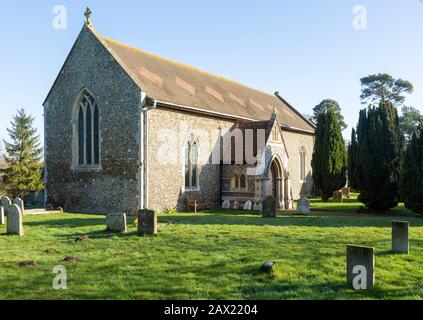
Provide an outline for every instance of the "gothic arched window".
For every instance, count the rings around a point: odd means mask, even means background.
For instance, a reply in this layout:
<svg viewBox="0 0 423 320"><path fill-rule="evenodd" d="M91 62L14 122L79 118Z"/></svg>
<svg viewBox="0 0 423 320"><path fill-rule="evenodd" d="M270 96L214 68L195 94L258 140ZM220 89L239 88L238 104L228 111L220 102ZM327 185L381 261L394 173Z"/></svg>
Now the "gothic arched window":
<svg viewBox="0 0 423 320"><path fill-rule="evenodd" d="M300 180L303 181L306 179L306 152L305 147L302 147L300 150Z"/></svg>
<svg viewBox="0 0 423 320"><path fill-rule="evenodd" d="M184 168L185 186L185 190L195 190L199 189L199 160L198 162L199 153L198 141L192 134L185 145Z"/></svg>
<svg viewBox="0 0 423 320"><path fill-rule="evenodd" d="M75 114L77 118L75 122L77 123L77 134L75 135L77 138L77 166L99 166L100 162L100 151L99 108L95 99L88 91L84 90L80 96L79 100L76 106L77 110Z"/></svg>

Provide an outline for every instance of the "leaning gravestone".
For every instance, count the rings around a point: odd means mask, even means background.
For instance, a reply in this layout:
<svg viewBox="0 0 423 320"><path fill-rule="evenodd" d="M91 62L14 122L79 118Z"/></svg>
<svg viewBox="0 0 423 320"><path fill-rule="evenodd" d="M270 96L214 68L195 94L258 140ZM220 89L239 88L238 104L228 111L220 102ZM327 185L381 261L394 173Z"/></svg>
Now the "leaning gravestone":
<svg viewBox="0 0 423 320"><path fill-rule="evenodd" d="M270 196L269 196L265 198L263 202L262 215L263 218L275 218L276 216L276 200L274 197Z"/></svg>
<svg viewBox="0 0 423 320"><path fill-rule="evenodd" d="M409 254L409 222L393 221L392 224L392 252L397 253Z"/></svg>
<svg viewBox="0 0 423 320"><path fill-rule="evenodd" d="M231 205L230 201L228 200L226 200L223 202L222 209L230 209Z"/></svg>
<svg viewBox="0 0 423 320"><path fill-rule="evenodd" d="M0 207L0 225L4 225L5 223L4 208L2 207Z"/></svg>
<svg viewBox="0 0 423 320"><path fill-rule="evenodd" d="M252 209L252 201L248 200L250 201L247 201L244 205L244 210L246 210L251 211Z"/></svg>
<svg viewBox="0 0 423 320"><path fill-rule="evenodd" d="M113 214L108 214L106 220L107 230L114 232L126 233L127 231L127 223L126 214L124 213L111 213Z"/></svg>
<svg viewBox="0 0 423 320"><path fill-rule="evenodd" d="M20 198L18 197L13 200L13 204L16 204L21 210L22 214L25 214L24 203L24 201Z"/></svg>
<svg viewBox="0 0 423 320"><path fill-rule="evenodd" d="M23 217L22 213L20 209L17 205L13 205L8 208L7 229L7 233L22 236L24 235L23 222Z"/></svg>
<svg viewBox="0 0 423 320"><path fill-rule="evenodd" d="M7 217L8 209L12 204L11 200L8 197L4 196L1 199L1 205L4 209L4 212Z"/></svg>
<svg viewBox="0 0 423 320"><path fill-rule="evenodd" d="M138 232L142 235L157 235L157 228L158 230L157 221L157 216L155 212L151 210L140 210L138 213Z"/></svg>
<svg viewBox="0 0 423 320"><path fill-rule="evenodd" d="M233 209L237 210L240 209L240 203L237 201L235 201L233 205Z"/></svg>
<svg viewBox="0 0 423 320"><path fill-rule="evenodd" d="M333 202L342 203L343 203L344 198L343 195L342 191L335 191L333 194Z"/></svg>
<svg viewBox="0 0 423 320"><path fill-rule="evenodd" d="M297 209L297 213L299 214L306 215L310 213L310 201L306 198L303 195L299 201L298 200Z"/></svg>
<svg viewBox="0 0 423 320"><path fill-rule="evenodd" d="M365 290L374 288L375 280L375 261L374 248L361 246L347 245L347 284L356 290Z"/></svg>

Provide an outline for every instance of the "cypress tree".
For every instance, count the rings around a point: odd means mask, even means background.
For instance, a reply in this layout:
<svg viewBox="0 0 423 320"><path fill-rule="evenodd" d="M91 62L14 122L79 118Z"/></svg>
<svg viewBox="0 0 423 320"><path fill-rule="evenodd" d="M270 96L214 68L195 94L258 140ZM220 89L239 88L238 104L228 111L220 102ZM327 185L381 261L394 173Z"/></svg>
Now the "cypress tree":
<svg viewBox="0 0 423 320"><path fill-rule="evenodd" d="M358 158L358 147L356 130L354 128L352 129L351 142L349 143L348 150L348 175L349 183L350 187L354 190L360 190L359 176L357 168Z"/></svg>
<svg viewBox="0 0 423 320"><path fill-rule="evenodd" d="M403 139L399 129L399 121L396 108L388 101L381 101L378 108L374 107L369 108L366 114L365 110L360 113L360 121L358 127L358 158L361 193L358 200L363 203L370 209L380 211L392 208L398 206L398 188L400 169L400 161Z"/></svg>
<svg viewBox="0 0 423 320"><path fill-rule="evenodd" d="M421 125L417 133L413 133L410 143L407 148L402 168L402 172L400 182L400 191L406 207L416 213L423 214L423 137L423 128Z"/></svg>
<svg viewBox="0 0 423 320"><path fill-rule="evenodd" d="M334 191L338 190L345 186L346 182L347 161L347 152L343 138L341 133L341 129L338 121L336 115L333 110L328 110L318 115L315 144L312 161L313 173L313 178L317 189L320 191L323 201L328 201Z"/></svg>
<svg viewBox="0 0 423 320"><path fill-rule="evenodd" d="M2 170L4 186L7 192L13 197L25 197L29 191L38 191L42 189L43 185L41 178L42 172L42 163L41 161L43 150L39 143L39 138L33 125L34 118L26 114L22 108L13 118L11 129L7 129L11 142L4 141L6 153L4 157L6 165L6 169Z"/></svg>

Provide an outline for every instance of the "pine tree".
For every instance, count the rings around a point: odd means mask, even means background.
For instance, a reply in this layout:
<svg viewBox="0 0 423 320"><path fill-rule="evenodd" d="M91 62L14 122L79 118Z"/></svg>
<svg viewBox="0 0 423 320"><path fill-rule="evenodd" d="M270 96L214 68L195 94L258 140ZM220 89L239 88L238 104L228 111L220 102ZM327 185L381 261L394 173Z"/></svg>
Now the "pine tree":
<svg viewBox="0 0 423 320"><path fill-rule="evenodd" d="M333 110L328 110L319 114L317 121L316 138L312 161L313 173L313 178L317 189L320 191L323 201L328 201L334 191L338 190L345 186L346 182L347 160L347 150L341 133L341 129L338 121L336 115Z"/></svg>
<svg viewBox="0 0 423 320"><path fill-rule="evenodd" d="M358 167L361 193L359 197L359 201L365 204L367 208L374 210L380 211L392 208L398 206L398 188L401 160L401 151L403 147L403 138L399 129L399 123L397 111L391 102L387 101L381 101L378 108L372 107L368 108L367 113L365 110L360 113L360 119L358 127Z"/></svg>
<svg viewBox="0 0 423 320"><path fill-rule="evenodd" d="M400 184L400 191L406 207L416 213L423 214L423 137L423 128L421 125L417 133L413 134L409 145L408 145L402 168Z"/></svg>
<svg viewBox="0 0 423 320"><path fill-rule="evenodd" d="M4 156L7 168L2 170L3 174L4 187L10 196L23 198L30 191L39 191L44 187L41 179L42 171L42 165L41 161L43 152L43 148L40 145L38 136L36 130L33 126L34 118L26 114L24 110L20 109L13 119L11 125L11 129L7 129L11 142L4 141L6 153Z"/></svg>

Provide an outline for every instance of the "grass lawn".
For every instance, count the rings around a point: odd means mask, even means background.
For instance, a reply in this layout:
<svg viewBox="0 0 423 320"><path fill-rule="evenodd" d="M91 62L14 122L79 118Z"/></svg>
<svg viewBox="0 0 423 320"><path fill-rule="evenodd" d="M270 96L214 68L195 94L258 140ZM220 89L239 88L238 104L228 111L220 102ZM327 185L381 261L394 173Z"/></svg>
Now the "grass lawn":
<svg viewBox="0 0 423 320"><path fill-rule="evenodd" d="M259 216L237 212L217 212L213 213L159 215L160 228L158 237L138 237L132 224L127 235L117 235L105 232L105 217L68 214L57 214L42 216L26 216L24 223L26 234L23 238L5 235L6 227L0 225L0 299L407 299L423 299L423 218L405 217L411 224L410 256L390 254L390 226L392 218L363 217L281 216L275 219L263 219ZM345 244L373 245L376 249L376 289L365 292L354 292L345 286ZM66 266L68 273L68 290L56 290L52 289L53 267L60 264ZM260 265L267 260L279 263L274 277L260 273ZM24 260L36 260L39 264L34 267L20 267L18 263ZM66 256L79 256L81 261L72 263L62 262ZM82 235L90 236L90 240L75 244L75 238ZM49 254L43 252L48 248L55 248L58 252Z"/></svg>
<svg viewBox="0 0 423 320"><path fill-rule="evenodd" d="M364 204L359 202L357 199L359 194L355 193L352 193L350 198L345 199L343 203L332 202L332 198L329 202L324 202L319 198L314 198L310 199L311 203L311 210L316 211L341 212L362 212L364 208ZM400 203L397 207L390 210L392 214L408 214L412 215L412 212L410 210L406 209L403 203Z"/></svg>

